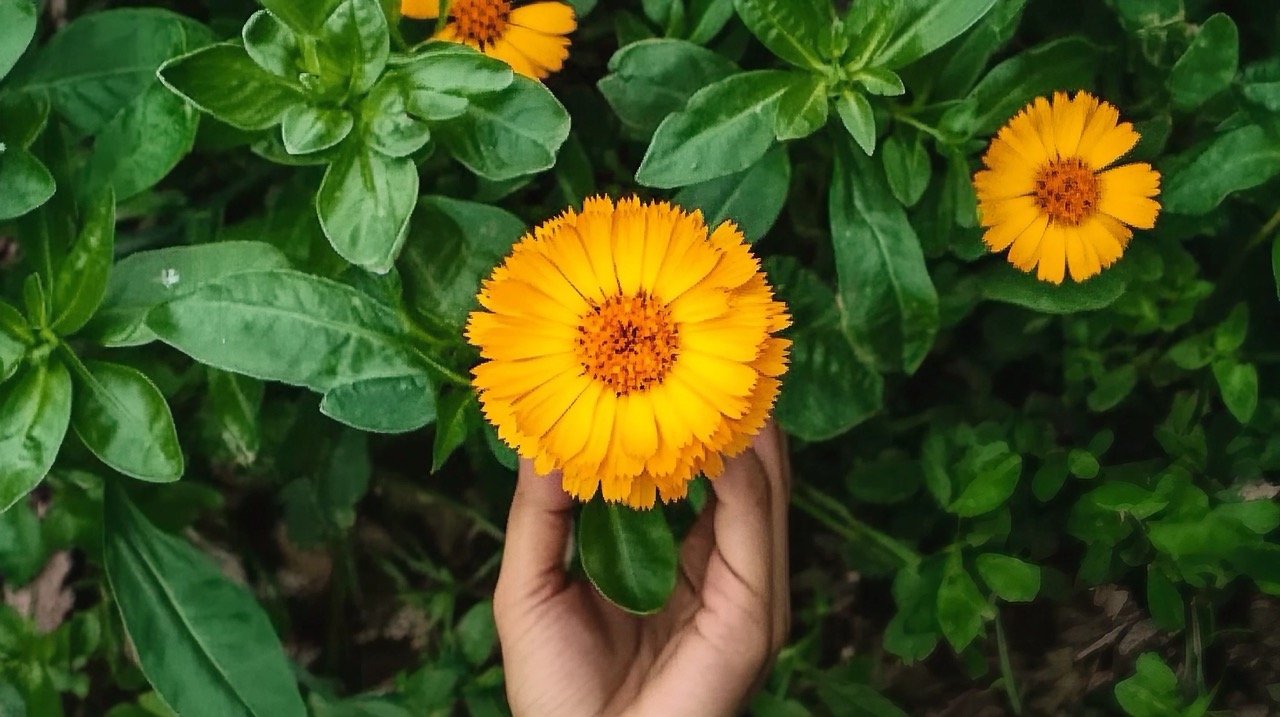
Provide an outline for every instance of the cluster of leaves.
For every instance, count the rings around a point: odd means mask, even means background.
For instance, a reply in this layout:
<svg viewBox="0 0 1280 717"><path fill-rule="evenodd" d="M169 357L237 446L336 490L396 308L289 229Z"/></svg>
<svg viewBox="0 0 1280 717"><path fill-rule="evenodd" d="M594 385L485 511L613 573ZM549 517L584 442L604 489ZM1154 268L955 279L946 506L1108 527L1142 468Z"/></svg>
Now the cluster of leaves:
<svg viewBox="0 0 1280 717"><path fill-rule="evenodd" d="M1070 712L1088 706L1141 717L1265 703L1280 674L1254 674L1224 658L1247 624L1239 606L1280 596L1279 399L1263 390L1275 377L1276 278L1261 256L1280 227L1280 14L1263 2L1218 11L1206 0L1089 0L1074 11L1023 0L654 0L619 4L574 0L580 23L567 70L544 86L471 49L428 39L434 28L400 20L395 4L368 0L270 0L94 10L0 0L0 569L9 599L0 608L0 711L24 714L98 713L121 717L191 713L346 716L504 712L489 602L516 457L482 421L466 376L476 357L461 335L480 280L528 227L595 192L659 195L741 226L794 315L792 365L775 413L794 447L795 636L752 708L758 715L903 715L976 689L995 694L1013 711ZM1086 88L1117 104L1144 136L1134 155L1162 171L1164 214L1114 268L1083 285L1044 286L985 253L970 181L989 136L1036 95ZM594 502L581 512L581 567L638 610L659 609L674 577L676 544L667 525L689 518L685 508L634 515ZM1116 649L1109 680L1086 674L1066 697L1036 681L1046 653L1073 643L1027 613L1075 615L1097 585L1131 590L1150 624L1142 658ZM950 692L914 688L923 675Z"/></svg>

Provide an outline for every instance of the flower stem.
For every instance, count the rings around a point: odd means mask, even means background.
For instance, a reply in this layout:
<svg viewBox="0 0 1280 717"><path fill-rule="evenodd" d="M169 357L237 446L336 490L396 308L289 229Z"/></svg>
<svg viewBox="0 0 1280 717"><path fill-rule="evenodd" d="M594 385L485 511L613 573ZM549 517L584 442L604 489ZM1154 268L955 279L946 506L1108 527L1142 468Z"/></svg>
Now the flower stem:
<svg viewBox="0 0 1280 717"><path fill-rule="evenodd" d="M869 545L879 550L883 556L899 568L914 566L920 562L921 556L908 545L856 519L842 504L813 487L801 484L792 495L792 503L841 537L858 544Z"/></svg>
<svg viewBox="0 0 1280 717"><path fill-rule="evenodd" d="M994 621L995 626L1002 683L1009 700L1010 707L1015 715L1022 715L1022 706L1014 675L1012 670L1007 643L1000 614L998 610Z"/></svg>

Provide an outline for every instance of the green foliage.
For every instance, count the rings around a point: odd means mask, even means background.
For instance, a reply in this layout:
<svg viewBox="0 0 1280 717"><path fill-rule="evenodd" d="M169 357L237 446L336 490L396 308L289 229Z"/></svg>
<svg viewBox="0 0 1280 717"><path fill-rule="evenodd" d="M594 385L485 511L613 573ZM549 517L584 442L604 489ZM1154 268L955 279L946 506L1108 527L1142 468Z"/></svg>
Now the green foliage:
<svg viewBox="0 0 1280 717"><path fill-rule="evenodd" d="M754 715L900 715L1000 709L1027 714L1202 715L1212 708L1276 711L1267 626L1280 592L1280 400L1276 396L1280 229L1280 18L1273 3L1092 0L1071 7L1020 0L693 0L573 1L579 19L565 69L542 84L469 47L431 39L433 24L401 20L394 0L198 1L162 7L0 0L0 580L0 714L144 716L205 713L344 717L507 713L491 598L518 456L486 421L468 378L478 356L464 336L481 282L527 230L595 193L662 198L740 226L791 314L789 369L773 415L792 439L792 633L750 709ZM993 134L1035 97L1085 89L1114 104L1143 136L1129 157L1162 173L1157 228L1135 233L1118 264L1083 284L1045 285L986 252L971 179ZM639 613L659 611L678 580L678 542L693 517L684 504L641 513L594 501L580 508L570 563L616 604Z"/></svg>

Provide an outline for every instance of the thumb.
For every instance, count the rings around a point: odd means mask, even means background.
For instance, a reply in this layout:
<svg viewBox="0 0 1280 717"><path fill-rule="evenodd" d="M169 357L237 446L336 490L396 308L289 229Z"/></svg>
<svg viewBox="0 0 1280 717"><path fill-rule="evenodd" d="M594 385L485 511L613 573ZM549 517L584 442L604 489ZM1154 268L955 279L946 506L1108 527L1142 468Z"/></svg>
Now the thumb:
<svg viewBox="0 0 1280 717"><path fill-rule="evenodd" d="M517 485L508 518L503 554L495 596L495 618L512 617L560 591L566 583L565 566L565 549L572 521L571 515L572 499L562 488L558 472L547 476L537 475L530 461L522 459L519 466Z"/></svg>

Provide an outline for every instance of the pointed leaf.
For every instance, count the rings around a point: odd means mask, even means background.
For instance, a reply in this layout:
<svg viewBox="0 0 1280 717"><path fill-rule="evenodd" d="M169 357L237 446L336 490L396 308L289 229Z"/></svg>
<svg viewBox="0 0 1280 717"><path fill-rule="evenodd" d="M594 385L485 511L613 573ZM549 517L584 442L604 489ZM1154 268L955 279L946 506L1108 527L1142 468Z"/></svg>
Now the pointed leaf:
<svg viewBox="0 0 1280 717"><path fill-rule="evenodd" d="M339 256L378 274L389 271L399 253L407 233L411 214L418 195L419 178L416 166L409 158L391 158L357 141L348 144L326 173L317 196L317 209L322 228Z"/></svg>
<svg viewBox="0 0 1280 717"><path fill-rule="evenodd" d="M180 479L184 469L184 461L170 409L163 395L147 376L133 368L105 362L91 361L74 366L75 397L73 402L72 424L78 437L101 460L113 469L137 479L152 482L171 482Z"/></svg>
<svg viewBox="0 0 1280 717"><path fill-rule="evenodd" d="M92 200L83 217L83 225L79 236L66 255L55 279L51 298L53 313L51 328L60 335L68 335L76 332L88 322L100 305L104 296L114 255L116 205L113 191L109 187Z"/></svg>
<svg viewBox="0 0 1280 717"><path fill-rule="evenodd" d="M47 474L61 446L70 420L72 396L71 378L61 362L53 361L29 367L15 378L0 387L0 456L5 457L0 463L0 512L7 510L36 486Z"/></svg>
<svg viewBox="0 0 1280 717"><path fill-rule="evenodd" d="M584 505L578 522L578 543L584 571L603 596L622 609L639 614L650 614L661 610L676 586L677 552L674 537L661 509L638 510L597 498Z"/></svg>

